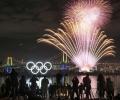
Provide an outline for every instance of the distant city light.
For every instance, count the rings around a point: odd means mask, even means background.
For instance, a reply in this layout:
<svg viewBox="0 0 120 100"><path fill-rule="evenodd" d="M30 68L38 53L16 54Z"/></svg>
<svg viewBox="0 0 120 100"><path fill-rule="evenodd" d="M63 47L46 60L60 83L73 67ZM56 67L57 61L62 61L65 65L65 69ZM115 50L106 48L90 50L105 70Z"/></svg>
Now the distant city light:
<svg viewBox="0 0 120 100"><path fill-rule="evenodd" d="M44 75L45 74L50 70L51 70L52 66L53 65L49 62L45 62L45 63L39 61L35 63L31 61L30 61L26 63L26 68L31 71L32 74L38 74L39 72Z"/></svg>
<svg viewBox="0 0 120 100"><path fill-rule="evenodd" d="M12 72L12 67L10 66L5 66L4 69L4 73L7 74L11 74Z"/></svg>
<svg viewBox="0 0 120 100"><path fill-rule="evenodd" d="M8 65L12 66L13 64L13 58L11 57L7 57L7 65Z"/></svg>

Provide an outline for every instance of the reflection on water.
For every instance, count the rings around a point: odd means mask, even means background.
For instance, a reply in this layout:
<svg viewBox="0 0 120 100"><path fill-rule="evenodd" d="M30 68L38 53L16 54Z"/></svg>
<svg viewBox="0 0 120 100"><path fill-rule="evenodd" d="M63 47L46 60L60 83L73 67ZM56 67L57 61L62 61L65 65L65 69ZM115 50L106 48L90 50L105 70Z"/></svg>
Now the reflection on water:
<svg viewBox="0 0 120 100"><path fill-rule="evenodd" d="M38 76L38 81L36 81L37 85L39 88L40 90L41 86L41 82L44 77L40 77L40 79ZM29 77L26 81L26 83L28 86L29 88L31 85L30 79ZM48 87L51 83L52 85L52 80L49 78L47 78L49 82Z"/></svg>

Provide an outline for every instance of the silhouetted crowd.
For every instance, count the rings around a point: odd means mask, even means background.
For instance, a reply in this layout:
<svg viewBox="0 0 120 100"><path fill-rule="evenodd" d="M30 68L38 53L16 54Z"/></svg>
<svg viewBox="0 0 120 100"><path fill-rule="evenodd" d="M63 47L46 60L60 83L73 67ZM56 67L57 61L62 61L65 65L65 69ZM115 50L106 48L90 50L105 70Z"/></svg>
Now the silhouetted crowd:
<svg viewBox="0 0 120 100"><path fill-rule="evenodd" d="M49 98L52 100L52 98L56 98L59 100L61 100L62 97L64 97L68 98L64 100L82 100L87 99L85 100L95 99L91 86L91 80L89 76L89 74L86 74L85 78L84 76L81 83L79 81L78 77L76 76L75 75L71 81L72 81L72 86L71 84L63 85L61 82L62 75L61 74L57 74L56 77L56 83L52 84L49 85L49 87L48 88L49 81L46 77L43 78L41 82L41 88L39 88L36 82L39 79L34 75L32 76L30 80L31 84L29 88L27 84L26 85L26 80L25 76L21 76L20 80L18 82L18 74L17 74L14 69L11 74L6 77L5 82L6 83L2 84L1 89L2 97L8 97L9 99L10 100L16 100L17 97L18 99L19 100L33 100L32 97L38 96L43 100ZM104 100L104 98L107 98L107 100L120 100L120 94L118 94L115 98L114 93L114 88L113 83L110 77L106 78L106 81L105 79L103 75L103 74L100 73L97 78L97 92L99 100Z"/></svg>
<svg viewBox="0 0 120 100"><path fill-rule="evenodd" d="M68 94L71 94L70 97L71 100L77 100L75 99L80 100L81 100L85 98L88 100L89 99L95 98L91 96L93 96L91 93L91 80L88 74L84 77L83 76L83 81L82 84L81 82L79 86L79 81L76 75L72 80L73 86L72 84L71 88L70 92L72 92ZM74 96L76 93L76 97Z"/></svg>

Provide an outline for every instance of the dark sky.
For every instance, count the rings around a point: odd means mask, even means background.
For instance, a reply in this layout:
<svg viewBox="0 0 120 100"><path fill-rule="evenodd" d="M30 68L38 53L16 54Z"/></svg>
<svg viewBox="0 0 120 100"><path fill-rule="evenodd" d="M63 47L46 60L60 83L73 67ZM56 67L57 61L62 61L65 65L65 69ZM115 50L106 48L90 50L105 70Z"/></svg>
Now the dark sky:
<svg viewBox="0 0 120 100"><path fill-rule="evenodd" d="M38 44L36 43L36 39L46 33L44 30L46 28L52 28L52 29L56 28L58 24L61 20L62 16L62 12L65 4L67 0L0 0L0 57L1 59L5 59L6 56L14 56L14 58L18 58L19 59L23 58L27 60L30 59L36 59L45 60L59 53L59 52L60 51L53 47L43 43L42 44ZM115 39L116 50L117 54L115 58L115 59L119 60L120 58L119 53L120 49L119 44L120 46L120 0L110 0L111 4L113 8L113 12L111 21L104 29L109 37Z"/></svg>

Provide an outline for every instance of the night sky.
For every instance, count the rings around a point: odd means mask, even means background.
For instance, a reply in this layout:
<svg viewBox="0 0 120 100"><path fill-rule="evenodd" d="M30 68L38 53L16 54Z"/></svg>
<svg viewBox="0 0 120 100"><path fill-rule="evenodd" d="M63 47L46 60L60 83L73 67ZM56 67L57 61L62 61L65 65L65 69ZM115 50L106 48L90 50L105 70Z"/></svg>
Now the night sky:
<svg viewBox="0 0 120 100"><path fill-rule="evenodd" d="M37 44L36 40L44 34L47 32L43 31L47 28L55 29L61 21L62 19L63 10L64 6L68 0L0 0L0 59L4 61L7 56L12 56L17 59L22 59L28 60L33 59L46 60L58 54L60 51L58 50L54 47L44 43L38 44ZM105 30L107 35L115 40L116 50L116 57L113 58L108 61L119 61L120 57L120 52L119 54L120 48L120 0L110 0L111 4L113 8L113 12L112 16L111 21L109 24L105 26L103 30Z"/></svg>

